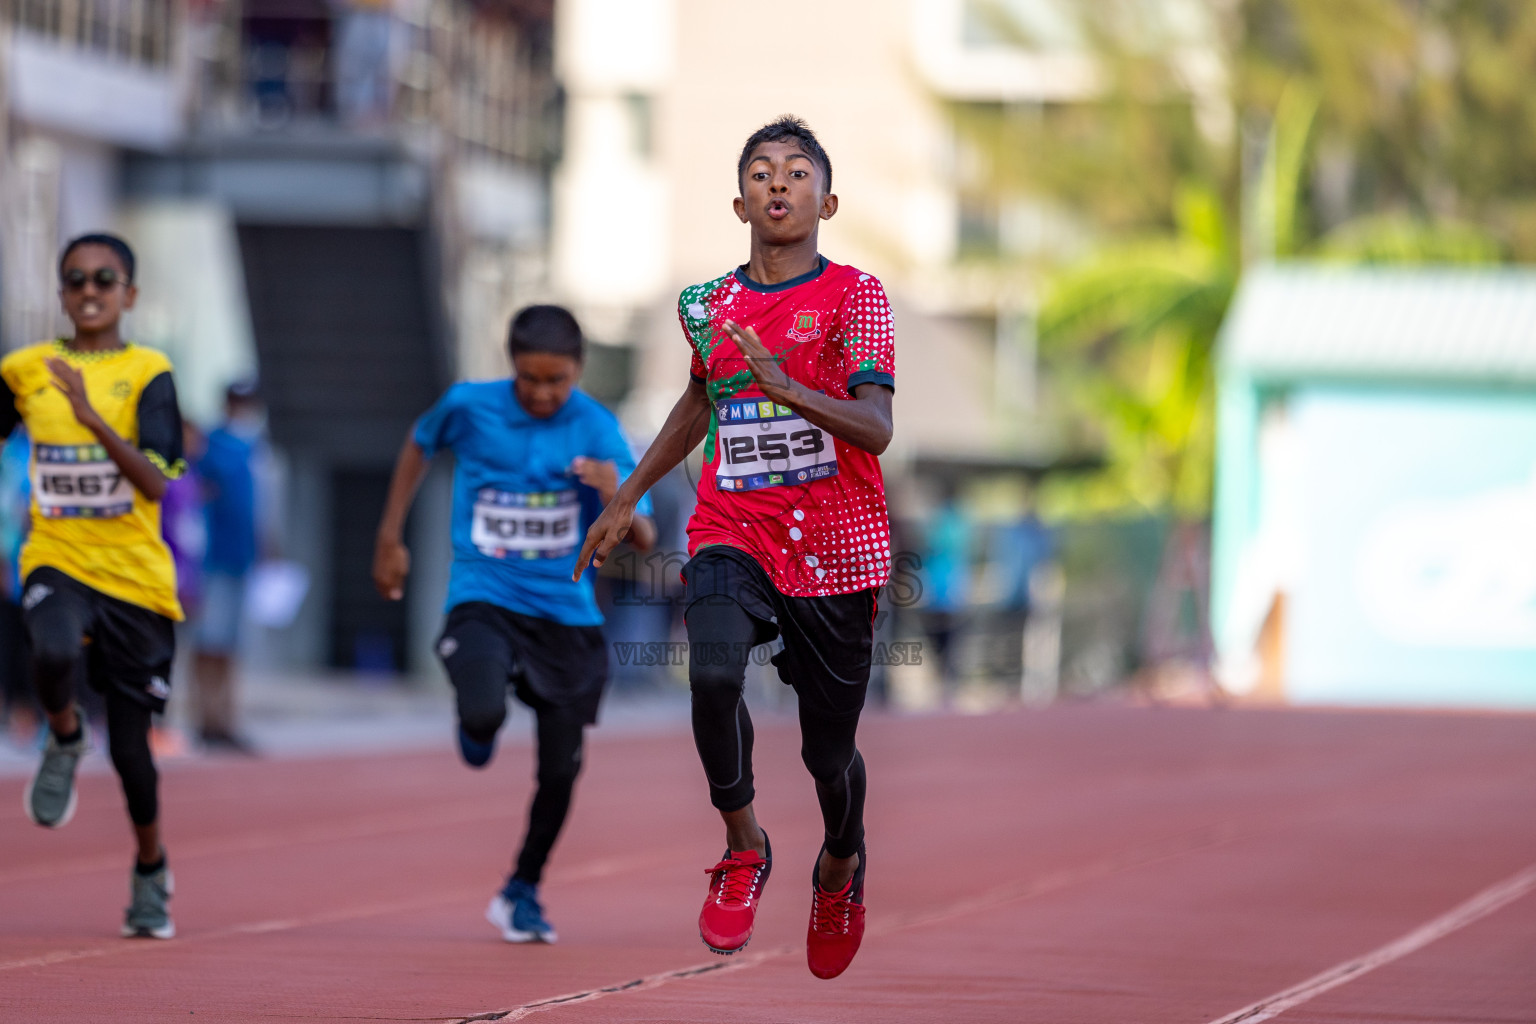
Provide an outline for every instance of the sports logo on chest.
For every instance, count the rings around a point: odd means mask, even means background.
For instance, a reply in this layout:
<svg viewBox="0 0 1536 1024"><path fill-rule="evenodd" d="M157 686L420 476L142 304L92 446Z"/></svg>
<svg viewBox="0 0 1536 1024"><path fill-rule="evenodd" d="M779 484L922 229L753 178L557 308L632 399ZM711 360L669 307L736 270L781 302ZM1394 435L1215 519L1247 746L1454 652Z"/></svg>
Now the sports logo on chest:
<svg viewBox="0 0 1536 1024"><path fill-rule="evenodd" d="M793 341L802 343L813 340L821 336L822 332L819 325L820 312L815 310L798 312L794 314L791 328L786 331L786 336Z"/></svg>

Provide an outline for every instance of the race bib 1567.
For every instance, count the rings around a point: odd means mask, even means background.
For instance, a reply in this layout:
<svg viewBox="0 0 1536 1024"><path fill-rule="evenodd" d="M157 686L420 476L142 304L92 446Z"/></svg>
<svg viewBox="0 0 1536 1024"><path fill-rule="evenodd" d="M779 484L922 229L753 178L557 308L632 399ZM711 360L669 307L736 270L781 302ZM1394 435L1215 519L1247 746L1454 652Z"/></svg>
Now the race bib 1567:
<svg viewBox="0 0 1536 1024"><path fill-rule="evenodd" d="M44 518L83 518L102 519L122 516L132 512L134 497L133 487L100 445L38 445L34 449L32 492L40 513Z"/></svg>
<svg viewBox="0 0 1536 1024"><path fill-rule="evenodd" d="M719 460L716 469L716 486L719 491L746 491L769 487L799 484L837 475L838 469L833 438L821 428L812 425L789 408L762 398L739 398L717 401L716 406Z"/></svg>
<svg viewBox="0 0 1536 1024"><path fill-rule="evenodd" d="M580 507L578 492L574 489L552 492L525 493L504 491L488 487L476 491L470 542L484 555L499 558L558 558L569 554L577 548Z"/></svg>

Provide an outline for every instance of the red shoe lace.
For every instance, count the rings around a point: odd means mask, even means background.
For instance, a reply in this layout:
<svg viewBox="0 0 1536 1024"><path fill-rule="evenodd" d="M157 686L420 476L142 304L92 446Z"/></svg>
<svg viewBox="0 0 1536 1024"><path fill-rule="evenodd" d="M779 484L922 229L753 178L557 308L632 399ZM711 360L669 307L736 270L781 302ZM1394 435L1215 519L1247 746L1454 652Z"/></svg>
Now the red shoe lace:
<svg viewBox="0 0 1536 1024"><path fill-rule="evenodd" d="M815 886L813 906L813 927L816 932L830 934L847 934L849 929L852 900L852 883L839 893L833 894L824 892L819 886Z"/></svg>
<svg viewBox="0 0 1536 1024"><path fill-rule="evenodd" d="M762 863L750 864L733 857L721 861L712 868L706 869L706 873L713 875L718 873L722 876L716 902L720 904L732 903L744 905L749 902L755 890Z"/></svg>

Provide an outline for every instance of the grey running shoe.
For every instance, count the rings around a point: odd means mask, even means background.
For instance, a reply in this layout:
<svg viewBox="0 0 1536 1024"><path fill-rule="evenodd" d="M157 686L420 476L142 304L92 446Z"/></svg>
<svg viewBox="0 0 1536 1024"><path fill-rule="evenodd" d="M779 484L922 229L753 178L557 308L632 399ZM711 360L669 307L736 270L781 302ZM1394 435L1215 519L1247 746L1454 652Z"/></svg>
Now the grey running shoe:
<svg viewBox="0 0 1536 1024"><path fill-rule="evenodd" d="M36 824L51 828L60 828L69 822L75 813L77 802L75 776L78 763L88 748L88 732L82 715L80 739L70 743L61 743L51 729L47 730L47 737L40 764L25 794L25 804L28 816Z"/></svg>
<svg viewBox="0 0 1536 1024"><path fill-rule="evenodd" d="M131 902L126 911L122 933L124 937L168 939L174 937L175 929L168 911L168 901L173 894L174 884L172 875L167 865L150 875L140 874L135 867L131 872Z"/></svg>

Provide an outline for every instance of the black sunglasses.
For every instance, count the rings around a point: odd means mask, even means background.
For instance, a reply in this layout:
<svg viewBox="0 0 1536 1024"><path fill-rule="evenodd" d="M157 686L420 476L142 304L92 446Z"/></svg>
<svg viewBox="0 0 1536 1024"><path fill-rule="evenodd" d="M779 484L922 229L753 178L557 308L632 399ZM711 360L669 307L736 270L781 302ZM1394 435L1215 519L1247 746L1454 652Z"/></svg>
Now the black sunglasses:
<svg viewBox="0 0 1536 1024"><path fill-rule="evenodd" d="M98 269L89 275L84 271L77 268L66 271L62 276L62 285L71 290L82 290L89 279L101 290L108 290L119 283L128 284L128 278L111 268L105 267Z"/></svg>

